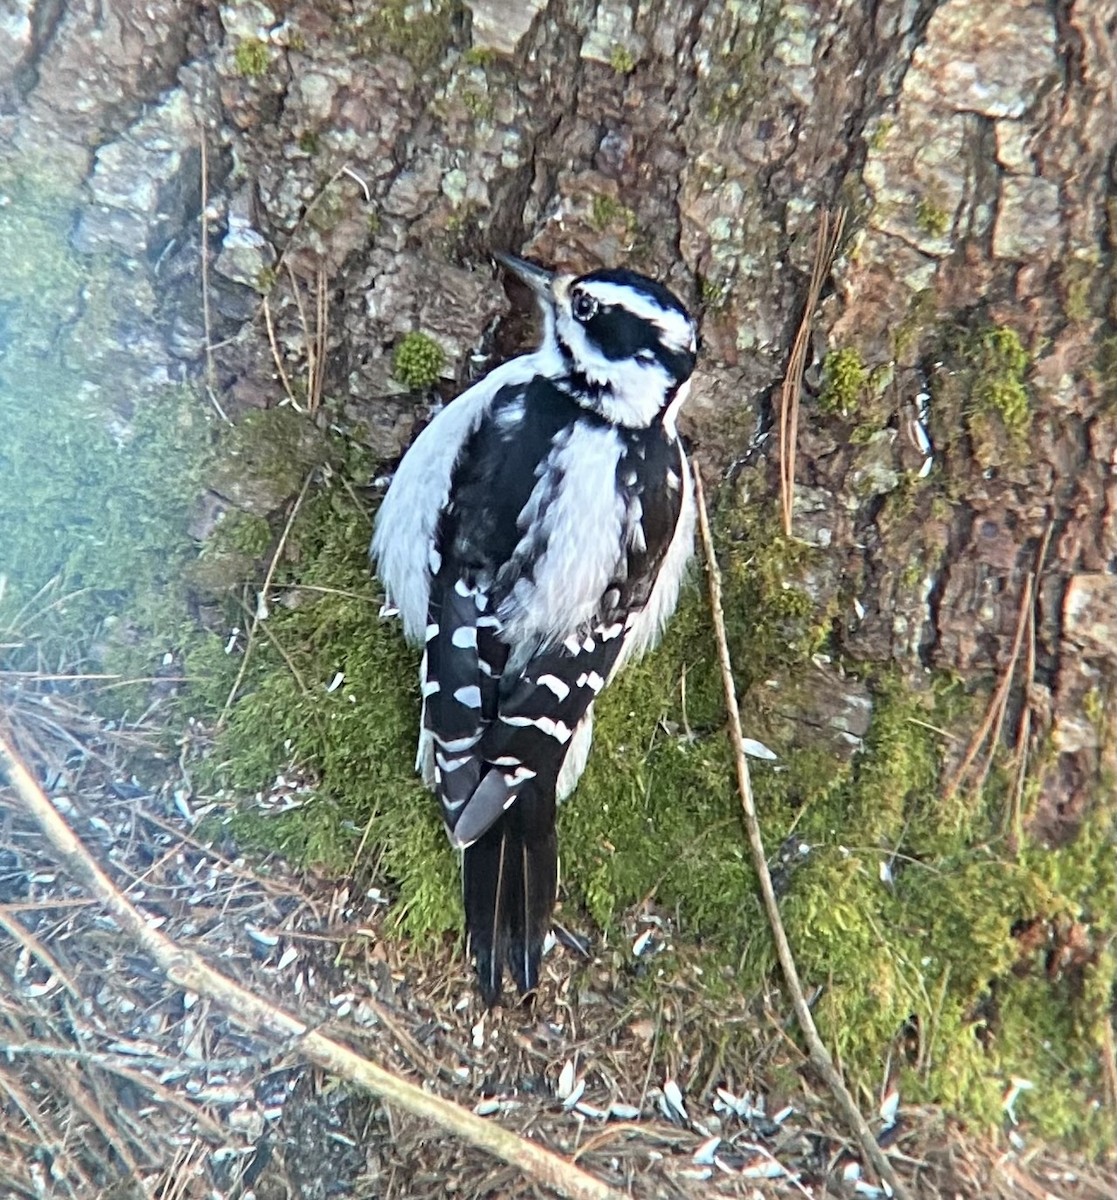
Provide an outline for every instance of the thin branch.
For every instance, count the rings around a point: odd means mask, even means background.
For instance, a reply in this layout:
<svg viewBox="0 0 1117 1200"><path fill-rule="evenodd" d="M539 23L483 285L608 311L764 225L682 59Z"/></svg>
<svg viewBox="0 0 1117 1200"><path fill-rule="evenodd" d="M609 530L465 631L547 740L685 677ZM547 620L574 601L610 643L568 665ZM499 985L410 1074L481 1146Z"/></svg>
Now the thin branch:
<svg viewBox="0 0 1117 1200"><path fill-rule="evenodd" d="M1112 1116L1117 1114L1117 1049L1114 1044L1114 1034L1112 1022L1106 1019L1103 1023L1103 1032L1102 1061L1107 1088L1108 1098Z"/></svg>
<svg viewBox="0 0 1117 1200"><path fill-rule="evenodd" d="M314 342L314 358L309 375L308 411L313 414L319 410L324 386L329 312L329 301L326 271L320 266L316 270L315 286L316 316Z"/></svg>
<svg viewBox="0 0 1117 1200"><path fill-rule="evenodd" d="M247 1056L205 1059L204 1065L193 1059L152 1053L133 1054L102 1052L78 1047L66 1046L33 1039L22 1041L0 1040L0 1054L25 1057L78 1062L115 1072L121 1067L173 1071L183 1074L197 1073L201 1064L208 1071L244 1071L259 1065L258 1059Z"/></svg>
<svg viewBox="0 0 1117 1200"><path fill-rule="evenodd" d="M266 330L273 359L285 393L290 403L295 410L301 413L303 410L299 404L293 392L289 377L284 366L275 333L268 296L264 295L262 305Z"/></svg>
<svg viewBox="0 0 1117 1200"><path fill-rule="evenodd" d="M80 1002L82 997L74 982L42 942L6 911L6 906L0 906L0 925L12 938L20 943L27 951L44 965L74 999Z"/></svg>
<svg viewBox="0 0 1117 1200"><path fill-rule="evenodd" d="M1023 824L1022 807L1029 763L1029 749L1033 724L1032 696L1037 660L1037 624L1036 611L1043 568L1055 524L1055 518L1053 514L1049 520L1038 550L1034 570L1035 586L1025 634L1026 654L1022 686L1023 706L1014 749L1016 771L1005 831L1017 849L1023 841Z"/></svg>
<svg viewBox="0 0 1117 1200"><path fill-rule="evenodd" d="M847 1088L818 1032L804 994L792 952L783 925L769 870L753 796L747 759L743 746L743 734L723 615L720 575L715 555L700 475L695 469L695 487L702 544L706 561L711 609L729 721L730 736L735 755L737 779L748 840L777 954L798 1023L807 1046L810 1062L824 1080L855 1134L865 1155L899 1200L908 1200L908 1193L900 1182Z"/></svg>
<svg viewBox="0 0 1117 1200"><path fill-rule="evenodd" d="M832 212L825 209L820 212L818 234L805 306L791 351L781 391L780 418L780 491L784 533L791 537L793 512L799 409L803 371L806 360L814 314L824 281L829 273L843 233L847 210L843 206Z"/></svg>
<svg viewBox="0 0 1117 1200"><path fill-rule="evenodd" d="M307 493L314 474L313 470L307 474L292 508L279 541L273 554L260 592L265 606L268 592L273 578L295 520ZM216 724L218 729L223 726L245 676L255 636L261 622L260 606L258 602L249 631L244 654L235 680Z"/></svg>
<svg viewBox="0 0 1117 1200"><path fill-rule="evenodd" d="M150 925L100 867L33 778L4 735L0 733L0 766L27 813L35 820L72 876L94 893L117 923L154 961L172 982L218 1003L238 1025L253 1034L266 1036L301 1052L302 1057L325 1070L365 1086L372 1093L516 1167L535 1182L573 1200L626 1200L623 1193L577 1168L553 1152L393 1074L215 970L194 953L178 945Z"/></svg>
<svg viewBox="0 0 1117 1200"><path fill-rule="evenodd" d="M209 284L208 151L206 131L203 125L200 131L201 221L200 257L203 324L205 346L205 390L218 415L227 423L231 423L217 397L216 388L216 374L212 336L212 323Z"/></svg>
<svg viewBox="0 0 1117 1200"><path fill-rule="evenodd" d="M952 798L965 778L986 740L992 731L994 749L1004 715L1008 695L1015 672L1032 604L1035 575L1030 573L1026 578L1018 610L1017 624L1008 661L982 721L972 737L962 761L947 779L943 789L943 799L948 800Z"/></svg>

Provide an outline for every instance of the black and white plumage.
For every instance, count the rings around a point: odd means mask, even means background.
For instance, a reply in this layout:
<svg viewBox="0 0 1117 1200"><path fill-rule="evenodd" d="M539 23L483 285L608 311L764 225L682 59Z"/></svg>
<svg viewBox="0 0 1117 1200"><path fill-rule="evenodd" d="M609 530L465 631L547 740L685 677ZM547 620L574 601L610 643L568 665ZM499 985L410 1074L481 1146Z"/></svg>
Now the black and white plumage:
<svg viewBox="0 0 1117 1200"><path fill-rule="evenodd" d="M522 994L535 988L557 888L556 802L573 789L588 759L594 701L621 665L653 644L674 609L693 544L695 514L690 467L674 426L696 358L695 322L664 286L628 270L599 270L578 278L556 274L502 254L499 260L535 291L545 320L541 347L500 366L437 414L404 457L378 514L371 549L390 602L399 611L407 637L424 645L421 673L423 704L417 768L437 792L451 842L463 850L463 891L468 934L484 1000L496 1003L506 966Z"/></svg>

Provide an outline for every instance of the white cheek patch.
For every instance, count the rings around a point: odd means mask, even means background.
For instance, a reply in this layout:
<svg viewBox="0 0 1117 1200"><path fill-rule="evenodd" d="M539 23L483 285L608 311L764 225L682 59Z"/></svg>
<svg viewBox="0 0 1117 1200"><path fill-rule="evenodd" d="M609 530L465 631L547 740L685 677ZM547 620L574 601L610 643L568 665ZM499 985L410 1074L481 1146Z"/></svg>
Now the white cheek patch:
<svg viewBox="0 0 1117 1200"><path fill-rule="evenodd" d="M579 372L593 385L603 390L593 397L591 406L609 421L627 427L641 428L649 426L658 416L674 382L658 359L644 360L639 357L615 360L608 359L591 344L582 327L566 313L561 313L558 322L558 335L571 354Z"/></svg>

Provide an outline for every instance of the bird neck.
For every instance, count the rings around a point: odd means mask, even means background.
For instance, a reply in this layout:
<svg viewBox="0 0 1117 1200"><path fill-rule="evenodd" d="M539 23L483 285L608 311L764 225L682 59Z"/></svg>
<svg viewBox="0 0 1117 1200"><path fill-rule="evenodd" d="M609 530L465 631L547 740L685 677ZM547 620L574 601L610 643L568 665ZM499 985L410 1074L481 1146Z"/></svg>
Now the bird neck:
<svg viewBox="0 0 1117 1200"><path fill-rule="evenodd" d="M555 353L547 357L561 364L561 369L552 378L557 387L583 408L596 414L612 424L630 428L647 428L676 408L675 401L681 386L657 360L630 358L611 360L600 357L589 363L580 359L557 337L553 343Z"/></svg>

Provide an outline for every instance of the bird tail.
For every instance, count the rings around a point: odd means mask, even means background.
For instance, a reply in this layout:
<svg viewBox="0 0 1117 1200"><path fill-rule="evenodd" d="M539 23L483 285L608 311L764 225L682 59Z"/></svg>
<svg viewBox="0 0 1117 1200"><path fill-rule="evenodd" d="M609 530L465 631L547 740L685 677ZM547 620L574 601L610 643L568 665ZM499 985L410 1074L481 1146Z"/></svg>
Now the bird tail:
<svg viewBox="0 0 1117 1200"><path fill-rule="evenodd" d="M475 960L481 996L490 1008L500 1000L503 975L506 965L521 995L537 988L544 939L550 927L557 886L557 846L554 791L532 786L534 781L525 784L514 802L482 837L464 850L463 893L468 941Z"/></svg>

